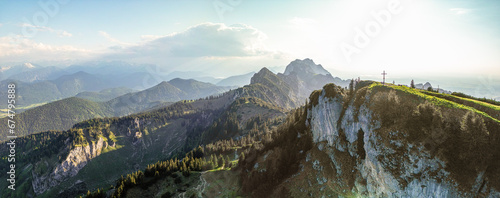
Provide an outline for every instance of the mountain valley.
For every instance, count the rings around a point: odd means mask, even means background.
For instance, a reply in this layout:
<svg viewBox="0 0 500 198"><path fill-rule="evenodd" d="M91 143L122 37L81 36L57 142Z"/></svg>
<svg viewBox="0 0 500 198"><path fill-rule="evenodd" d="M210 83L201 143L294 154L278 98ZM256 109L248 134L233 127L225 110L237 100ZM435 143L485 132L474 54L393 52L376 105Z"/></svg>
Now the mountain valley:
<svg viewBox="0 0 500 198"><path fill-rule="evenodd" d="M18 119L30 126L22 136L15 139L19 151L17 155L19 175L16 192L2 192L1 197L186 197L319 197L324 196L361 197L417 197L421 196L482 197L499 197L499 157L500 105L465 95L449 94L369 81L346 81L336 78L309 59L292 61L283 73L276 74L264 67L250 78L250 84L234 89L191 80L175 79L157 85L143 91L133 92L129 89L79 94L95 101L74 97L61 100L28 110L18 115ZM102 100L109 92L128 93L106 101ZM4 157L9 151L4 142L0 152ZM2 158L0 171L5 171L7 160ZM54 121L42 120L44 114L51 114ZM52 123L46 129L37 123ZM3 175L0 184L7 185Z"/></svg>

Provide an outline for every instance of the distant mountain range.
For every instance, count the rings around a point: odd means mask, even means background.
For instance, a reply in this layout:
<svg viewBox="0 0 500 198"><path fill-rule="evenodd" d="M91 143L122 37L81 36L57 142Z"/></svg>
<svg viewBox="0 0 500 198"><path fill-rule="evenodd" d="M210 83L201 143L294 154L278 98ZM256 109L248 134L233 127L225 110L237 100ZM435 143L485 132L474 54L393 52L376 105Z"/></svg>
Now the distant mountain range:
<svg viewBox="0 0 500 198"><path fill-rule="evenodd" d="M164 102L174 102L182 100L193 100L213 95L221 94L229 90L231 88L218 86L208 83L201 82L191 79L188 80L176 78L169 81L168 82L164 81L157 85L148 89L142 91L126 94L108 101L107 103L114 109L117 116L141 111L155 106Z"/></svg>
<svg viewBox="0 0 500 198"><path fill-rule="evenodd" d="M112 88L113 84L109 83L107 80L85 72L78 72L70 75L65 75L53 80L46 80L37 82L29 83L16 80L4 80L0 82L0 86L5 87L10 83L15 83L17 88L17 98L16 103L17 105L26 106L39 103L43 103L60 99L74 96L79 93L85 91L99 91L103 89ZM8 93L6 89L0 91L0 97L6 98ZM6 104L0 104L0 107L5 108Z"/></svg>
<svg viewBox="0 0 500 198"><path fill-rule="evenodd" d="M78 72L71 75L65 75L54 80L31 83L18 82L19 104L31 104L43 102L74 96L87 100L72 99L56 101L21 113L19 118L28 124L18 129L20 134L27 134L49 130L65 130L77 122L96 117L122 116L146 110L154 107L158 108L181 100L193 100L223 93L233 87L223 87L190 79L186 80L178 78L173 79L168 82L164 81L146 90L135 92L127 88L111 88L107 80L85 72ZM256 97L268 103L273 104L280 108L291 109L301 105L312 91L320 88L325 84L335 82L342 84L348 83L331 76L321 65L317 65L310 59L292 61L287 67L284 74L275 74L265 68L253 75L249 85L235 90L240 97ZM35 118L39 119L48 115L65 115L61 122L57 122L49 125L45 124L51 122L39 120L36 122L28 120ZM231 78L234 80L247 78L249 74ZM0 125L0 129L6 128L5 123ZM67 107L55 110L58 106ZM76 109L72 111L73 102ZM0 93L6 95L7 93Z"/></svg>
<svg viewBox="0 0 500 198"><path fill-rule="evenodd" d="M82 92L78 97L103 101L112 97L116 97L119 92L113 92L105 91L109 95L104 97L103 92L98 96L94 93L87 92L97 92L107 89L116 88L120 87L124 88L140 90L146 89L156 85L163 81L172 80L177 78L192 79L202 82L206 82L215 83L220 81L219 86L230 86L234 88L248 84L250 80L251 74L230 77L222 80L211 77L201 72L173 72L166 74L155 70L160 69L153 65L136 65L117 61L115 62L98 62L79 65L73 65L65 68L51 67L44 67L27 63L20 65L0 68L0 86L5 86L10 83L16 83L18 88L18 99L17 104L26 107L32 105L38 104L75 96ZM0 90L0 97L6 97L6 90ZM0 108L5 108L7 104L0 104ZM203 90L199 93L203 96ZM103 97L99 99L95 97Z"/></svg>
<svg viewBox="0 0 500 198"><path fill-rule="evenodd" d="M147 86L150 82L146 85L142 85L143 81L148 80L154 80L155 84L157 84L162 81L166 81L177 78L199 80L197 81L207 82L215 84L222 79L212 77L205 73L197 71L163 71L162 68L155 65L141 64L133 64L119 61L105 62L89 62L70 66L62 68L62 67L49 66L45 67L28 63L12 66L5 66L0 68L0 80L6 80L6 79L22 81L23 82L33 82L49 80L53 80L65 75L70 75L79 72L84 72L114 81L114 84L130 87L136 86ZM127 80L132 80L132 82L139 79L138 83L133 84L129 83L123 83ZM142 89L151 87L152 85L145 87ZM235 85L226 85L230 87ZM134 78L127 78L129 77L136 77Z"/></svg>
<svg viewBox="0 0 500 198"><path fill-rule="evenodd" d="M32 71L37 69L41 67L40 66L32 64L33 63L23 63L25 64L10 66L4 66L0 67L0 80L6 79L11 76L25 72L32 72Z"/></svg>
<svg viewBox="0 0 500 198"><path fill-rule="evenodd" d="M146 110L154 107L157 108L165 106L181 100L193 100L223 93L230 89L227 87L222 87L194 80L174 79L168 82L163 82L151 88L142 91L129 93L131 90L126 88L118 89L109 89L99 92L83 92L74 97L63 99L30 109L18 114L16 119L20 123L24 123L16 128L18 136L50 130L66 130L78 122L92 118L122 116ZM7 130L7 118L1 118L6 122L0 123L0 130ZM104 102L103 99L123 92L129 92ZM71 91L67 86L66 90Z"/></svg>
<svg viewBox="0 0 500 198"><path fill-rule="evenodd" d="M8 77L8 79L16 80L24 82L33 82L47 80L53 80L64 75L68 75L69 73L63 69L56 67L37 67L29 70L18 73L15 74Z"/></svg>
<svg viewBox="0 0 500 198"><path fill-rule="evenodd" d="M250 80L255 73L256 72L251 72L246 74L233 76L228 77L219 81L216 85L221 86L235 86L239 87L250 84Z"/></svg>

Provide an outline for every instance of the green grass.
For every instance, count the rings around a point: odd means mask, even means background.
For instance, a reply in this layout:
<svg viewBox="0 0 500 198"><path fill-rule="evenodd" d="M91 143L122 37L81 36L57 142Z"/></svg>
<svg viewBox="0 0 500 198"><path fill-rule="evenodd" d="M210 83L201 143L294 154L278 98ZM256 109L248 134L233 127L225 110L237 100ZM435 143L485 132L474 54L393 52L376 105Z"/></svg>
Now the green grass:
<svg viewBox="0 0 500 198"><path fill-rule="evenodd" d="M463 100L465 100L470 101L483 106L494 109L495 110L500 111L500 106L495 105L488 103L484 102L471 99L467 98L464 98L456 96L450 95L450 96L462 99Z"/></svg>
<svg viewBox="0 0 500 198"><path fill-rule="evenodd" d="M208 170L205 172L215 172L225 170L223 167L219 167L214 169Z"/></svg>
<svg viewBox="0 0 500 198"><path fill-rule="evenodd" d="M51 102L56 101L54 100L52 101L45 102L39 103L37 103L26 106L21 106L15 108L17 109L28 109L40 106L48 103Z"/></svg>
<svg viewBox="0 0 500 198"><path fill-rule="evenodd" d="M101 154L102 154L113 151L117 150L124 147L124 145L115 144L115 147L108 146L108 147L102 150Z"/></svg>
<svg viewBox="0 0 500 198"><path fill-rule="evenodd" d="M53 102L54 101L49 101L49 102L45 102L32 104L28 105L29 106L16 105L16 108L14 109L19 109L24 110L36 107L41 106L50 102ZM0 109L0 111L5 111L5 112L9 109Z"/></svg>
<svg viewBox="0 0 500 198"><path fill-rule="evenodd" d="M230 167L226 167L222 167L222 166L219 167L214 169L208 170L205 172L210 172L225 171L233 169L231 168L232 167L236 167L237 163L238 165L238 160L234 160L232 161L231 162L232 166Z"/></svg>
<svg viewBox="0 0 500 198"><path fill-rule="evenodd" d="M40 106L41 106L48 103L49 102L42 102L44 103L39 103L33 104L26 106L16 106L15 110L25 110ZM0 109L0 118L3 118L8 116L8 109ZM16 113L21 113L18 111L16 111ZM51 100L50 102L52 102Z"/></svg>
<svg viewBox="0 0 500 198"><path fill-rule="evenodd" d="M239 160L237 159L231 161L232 167L236 167L236 165L237 165Z"/></svg>
<svg viewBox="0 0 500 198"><path fill-rule="evenodd" d="M417 96L423 99L433 103L437 105L452 108L462 109L472 111L500 123L500 120L497 119L484 112L477 109L473 107L458 103L425 93L425 91L412 88L404 86L385 86L380 84L376 82L369 86L370 89L381 89L385 88L397 90L406 93ZM496 110L500 107L482 102L470 99L464 99L489 108ZM455 97L457 96L452 96Z"/></svg>
<svg viewBox="0 0 500 198"><path fill-rule="evenodd" d="M472 102L472 103L483 106L484 107L490 108L497 111L500 111L500 106L485 102L468 98L457 96L449 94L438 93L426 91L424 90L420 90L421 92L426 94L428 95L432 95L443 98L453 98L459 100Z"/></svg>

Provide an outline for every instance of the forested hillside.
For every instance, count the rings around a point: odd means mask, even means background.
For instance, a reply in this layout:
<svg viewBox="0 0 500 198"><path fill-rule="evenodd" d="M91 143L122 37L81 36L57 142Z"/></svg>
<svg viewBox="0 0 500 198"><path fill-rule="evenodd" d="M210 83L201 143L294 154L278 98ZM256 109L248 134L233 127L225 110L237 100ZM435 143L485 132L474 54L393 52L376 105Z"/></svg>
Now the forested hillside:
<svg viewBox="0 0 500 198"><path fill-rule="evenodd" d="M64 130L68 129L78 122L94 118L115 116L114 115L113 109L108 105L104 103L99 103L75 97L65 99L47 104L26 111L15 116L15 121L18 123L15 128L17 136L23 136L33 133L51 130ZM0 119L0 129L5 131L8 129L7 124L8 117ZM7 137L4 136L0 137L0 142L5 141Z"/></svg>
<svg viewBox="0 0 500 198"><path fill-rule="evenodd" d="M108 101L114 98L124 95L128 93L136 92L136 90L124 87L120 87L116 88L111 88L102 90L98 92L96 92L86 91L78 93L75 97L81 98L96 102L103 102Z"/></svg>
<svg viewBox="0 0 500 198"><path fill-rule="evenodd" d="M197 100L184 100L167 107L119 118L105 118L93 119L78 123L68 131L52 132L43 132L16 139L20 150L31 151L20 154L21 167L26 171L34 173L20 183L30 194L45 197L73 195L84 192L88 189L100 188L113 184L120 175L132 172L154 162L176 157L180 158L186 153L205 142L217 141L221 139L240 138L246 142L260 134L261 125L265 123L267 130L281 122L279 120L271 121L264 121L283 116L284 109L257 98L239 96L240 91L234 90L220 95ZM8 150L0 150L4 154ZM6 162L4 158L2 163Z"/></svg>
<svg viewBox="0 0 500 198"><path fill-rule="evenodd" d="M129 93L104 102L96 102L78 98L86 96L98 100L96 97L107 97L102 94L109 94L113 95L117 92L127 91L127 89L121 90L105 90L99 95L92 94L85 92L76 97L69 98L57 101L33 108L18 114L16 118L18 123L16 130L19 136L51 130L66 130L78 122L93 118L106 117L117 117L148 110L152 108L160 108L171 104L176 101L197 99L213 95L217 95L222 93L228 88L224 87L219 87L212 84L191 80L175 79L175 86L171 84L167 82L163 82L149 89L137 92ZM0 130L7 130L7 118L1 118L4 122L0 123ZM6 137L0 137L0 142L4 141ZM176 87L177 86L184 89L183 91Z"/></svg>

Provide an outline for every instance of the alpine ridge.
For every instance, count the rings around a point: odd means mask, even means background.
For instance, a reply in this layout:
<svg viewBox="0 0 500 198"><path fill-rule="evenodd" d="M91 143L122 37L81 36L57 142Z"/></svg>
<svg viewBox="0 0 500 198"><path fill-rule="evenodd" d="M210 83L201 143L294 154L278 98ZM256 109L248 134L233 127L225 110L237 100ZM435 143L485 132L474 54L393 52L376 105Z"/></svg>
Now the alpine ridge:
<svg viewBox="0 0 500 198"><path fill-rule="evenodd" d="M293 197L349 196L375 197L500 197L499 162L500 121L496 118L499 111L480 110L481 103L466 103L458 98L454 101L443 99L445 94L438 95L402 86L384 86L377 82L361 81L352 92L332 84L325 85L322 89L312 93L308 104L292 117L288 128L283 129L283 139L276 138L274 144L268 144L262 149L249 153L246 160L241 164L243 188L246 192L256 196L274 197L283 194ZM278 163L289 158L297 159L286 166L273 167ZM285 139L306 143L290 144ZM270 181L272 176L277 183L261 182ZM293 154L283 153L290 150Z"/></svg>

